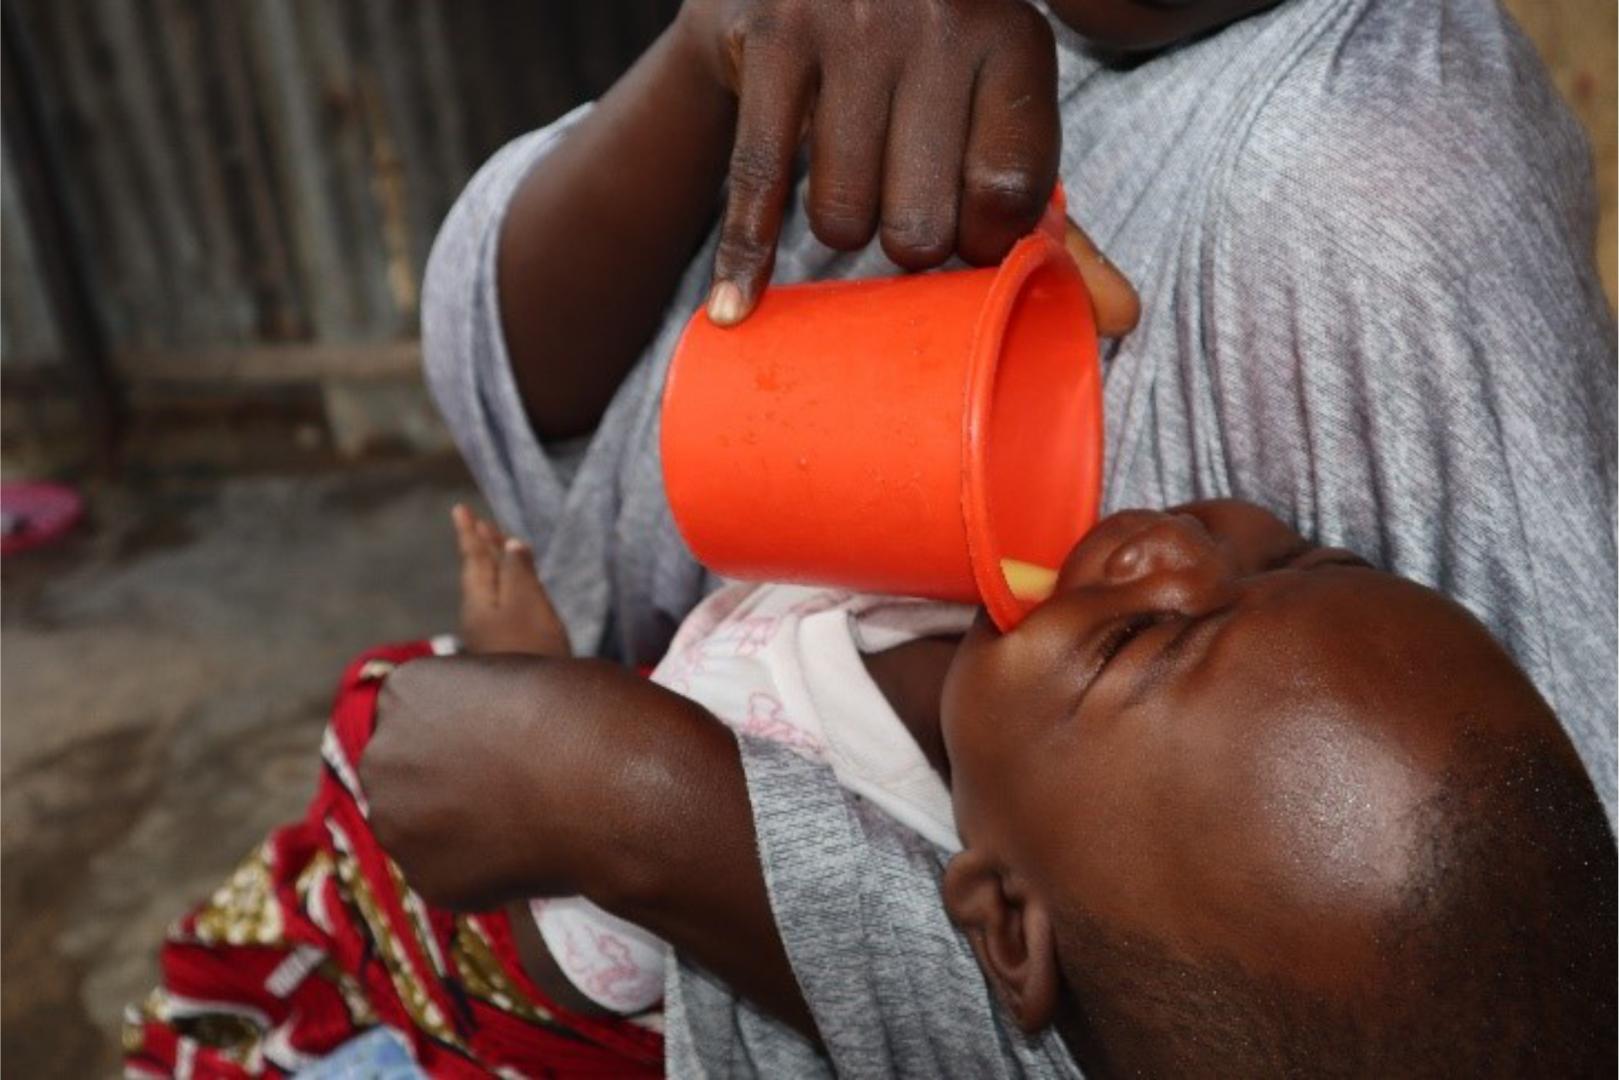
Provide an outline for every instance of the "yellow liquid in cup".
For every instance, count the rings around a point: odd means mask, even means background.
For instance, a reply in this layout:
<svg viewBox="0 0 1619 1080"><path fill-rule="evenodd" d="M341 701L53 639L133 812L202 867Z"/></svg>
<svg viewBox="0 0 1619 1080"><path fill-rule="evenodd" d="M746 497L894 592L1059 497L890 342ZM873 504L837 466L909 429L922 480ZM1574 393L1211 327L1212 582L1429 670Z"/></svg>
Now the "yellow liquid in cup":
<svg viewBox="0 0 1619 1080"><path fill-rule="evenodd" d="M999 561L1003 576L1014 597L1024 603L1039 603L1050 597L1056 587L1057 571L1051 568L1015 559L1006 558Z"/></svg>

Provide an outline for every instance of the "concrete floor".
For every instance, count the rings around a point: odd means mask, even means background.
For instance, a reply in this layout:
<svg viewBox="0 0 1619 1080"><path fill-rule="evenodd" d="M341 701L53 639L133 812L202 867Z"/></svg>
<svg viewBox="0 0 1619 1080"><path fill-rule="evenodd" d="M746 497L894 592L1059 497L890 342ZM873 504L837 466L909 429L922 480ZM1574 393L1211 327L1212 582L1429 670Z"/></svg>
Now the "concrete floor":
<svg viewBox="0 0 1619 1080"><path fill-rule="evenodd" d="M453 627L458 591L447 507L473 494L457 465L362 466L342 473L159 483L97 492L94 520L62 549L5 560L0 640L5 662L0 701L5 716L0 825L4 917L1 983L5 1064L19 1078L114 1075L119 1011L152 983L154 948L165 924L208 891L273 826L299 814L313 789L319 736L336 678L345 660L370 643L419 637Z"/></svg>

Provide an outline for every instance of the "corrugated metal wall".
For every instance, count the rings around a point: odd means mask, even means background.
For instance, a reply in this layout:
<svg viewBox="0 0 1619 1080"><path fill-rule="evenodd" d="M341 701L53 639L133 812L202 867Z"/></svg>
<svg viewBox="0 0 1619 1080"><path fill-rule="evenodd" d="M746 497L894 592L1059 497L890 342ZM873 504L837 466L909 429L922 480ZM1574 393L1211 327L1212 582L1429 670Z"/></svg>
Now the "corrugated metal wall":
<svg viewBox="0 0 1619 1080"><path fill-rule="evenodd" d="M3 184L4 303L0 307L0 350L7 373L52 362L64 349L59 307L40 268L40 212L60 215L68 238L67 266L81 278L110 371L136 379L146 363L185 371L188 357L204 356L225 374L238 354L250 368L299 363L300 348L397 344L415 335L419 280L437 225L473 169L504 141L601 92L667 21L678 0L6 0L7 54L40 121L31 131L7 82ZM50 206L24 200L14 164L47 164ZM362 348L320 355L363 357Z"/></svg>

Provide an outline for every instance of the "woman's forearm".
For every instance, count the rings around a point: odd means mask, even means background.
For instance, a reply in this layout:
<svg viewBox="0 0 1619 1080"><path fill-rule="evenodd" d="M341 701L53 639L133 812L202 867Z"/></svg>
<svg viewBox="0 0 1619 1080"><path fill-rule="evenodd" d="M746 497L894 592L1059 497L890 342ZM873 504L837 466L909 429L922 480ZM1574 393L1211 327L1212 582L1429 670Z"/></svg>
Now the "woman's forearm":
<svg viewBox="0 0 1619 1080"><path fill-rule="evenodd" d="M483 908L526 896L580 894L652 931L755 1003L811 1035L812 1024L776 929L757 852L752 813L737 746L730 732L702 707L619 666L600 661L508 656L471 656L416 661L391 674L378 702L378 727L359 765L375 835L424 899L451 908Z"/></svg>
<svg viewBox="0 0 1619 1080"><path fill-rule="evenodd" d="M704 708L668 690L619 669L610 692L593 696L607 703L616 760L598 772L600 802L594 807L596 847L576 872L579 890L608 910L659 935L685 957L717 975L742 996L814 1039L817 1035L776 926L759 857L747 786L735 737Z"/></svg>
<svg viewBox="0 0 1619 1080"><path fill-rule="evenodd" d="M735 98L714 78L693 35L677 20L525 179L509 209L500 236L498 283L503 327L515 377L531 425L541 438L556 439L585 434L595 426L620 382L655 331L686 265L717 214L735 120Z"/></svg>

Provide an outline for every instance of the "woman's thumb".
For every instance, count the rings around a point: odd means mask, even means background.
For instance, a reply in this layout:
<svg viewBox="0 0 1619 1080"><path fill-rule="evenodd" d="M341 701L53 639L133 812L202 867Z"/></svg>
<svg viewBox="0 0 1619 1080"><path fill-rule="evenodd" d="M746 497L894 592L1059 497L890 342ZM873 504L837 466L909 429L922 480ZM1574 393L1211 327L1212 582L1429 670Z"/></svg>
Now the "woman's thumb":
<svg viewBox="0 0 1619 1080"><path fill-rule="evenodd" d="M1134 287L1122 271L1107 259L1085 232L1070 219L1066 224L1064 242L1079 271L1092 298L1099 336L1118 337L1125 335L1137 325L1140 315L1140 299Z"/></svg>

